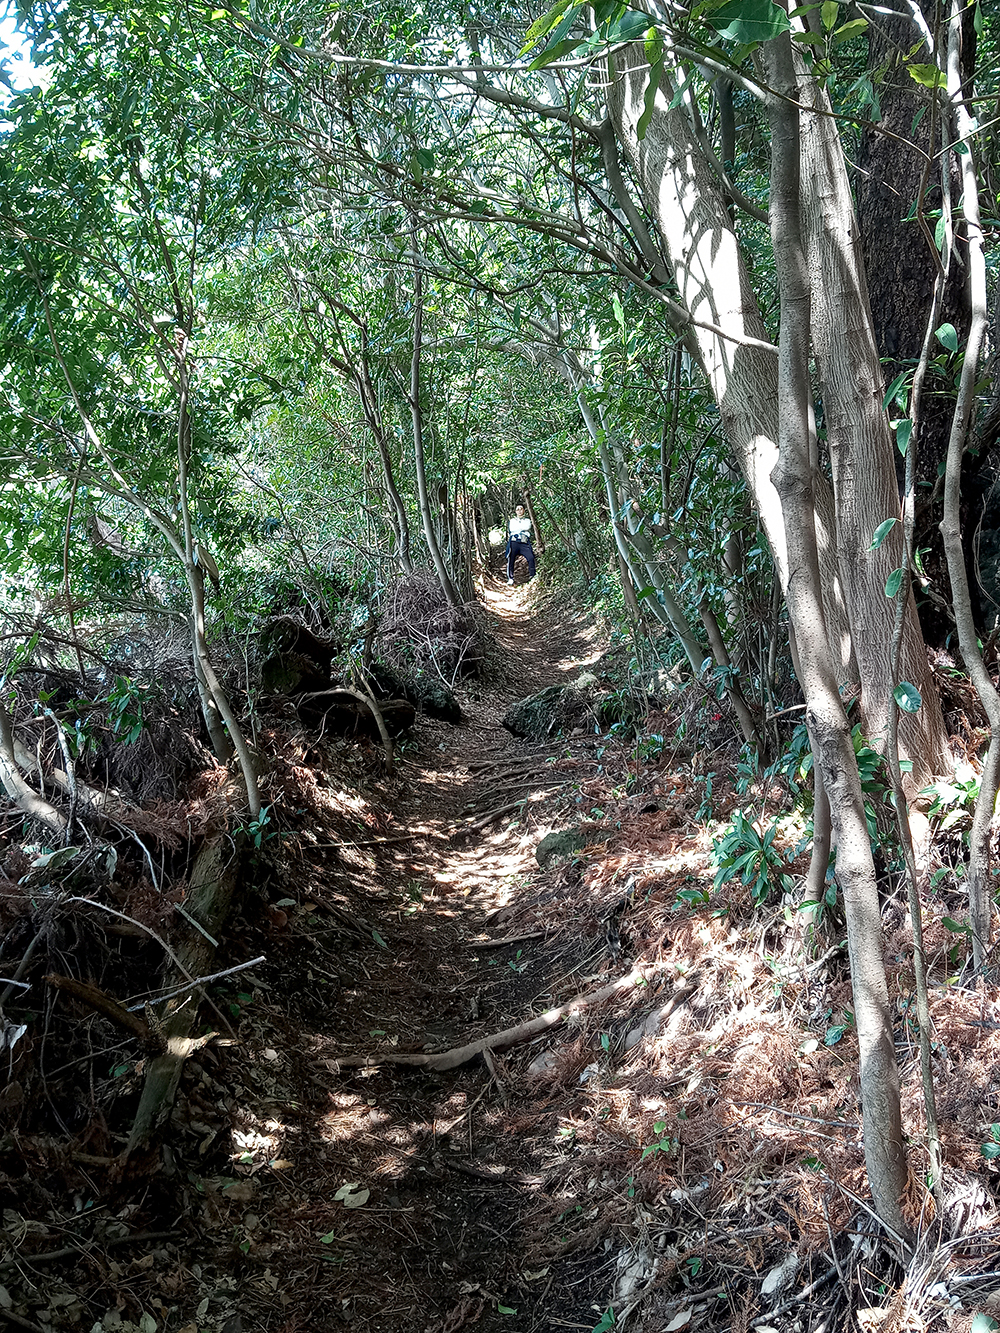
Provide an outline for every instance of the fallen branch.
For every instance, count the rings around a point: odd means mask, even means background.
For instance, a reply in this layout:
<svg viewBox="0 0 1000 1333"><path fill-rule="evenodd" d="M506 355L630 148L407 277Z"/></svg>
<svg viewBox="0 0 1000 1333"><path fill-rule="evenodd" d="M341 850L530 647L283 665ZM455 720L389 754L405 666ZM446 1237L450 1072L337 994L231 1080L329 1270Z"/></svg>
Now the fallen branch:
<svg viewBox="0 0 1000 1333"><path fill-rule="evenodd" d="M475 831L485 827L501 815L520 809L529 804L538 804L562 789L565 784L559 784L559 786L550 789L547 794L540 794L536 797L529 795L523 796L518 800L500 807L486 814L477 816L463 821L464 828L469 831Z"/></svg>
<svg viewBox="0 0 1000 1333"><path fill-rule="evenodd" d="M25 815L38 821L50 832L62 840L68 827L65 817L29 786L21 774L16 761L14 741L10 715L4 706L0 704L0 781L7 793Z"/></svg>
<svg viewBox="0 0 1000 1333"><path fill-rule="evenodd" d="M384 1064L402 1065L444 1071L457 1067L483 1053L520 1044L553 1027L564 1019L582 1013L663 971L661 965L648 969L637 967L618 980L589 995L581 995L532 1019L462 1046L438 1053L381 1053L374 1055L337 1057L337 1063L340 1068L375 1067Z"/></svg>
<svg viewBox="0 0 1000 1333"><path fill-rule="evenodd" d="M776 1317L799 1305L834 1277L838 1275L837 1267L835 1266L827 1270L824 1274L795 1295L765 1314L758 1316L750 1321L750 1327L755 1327L759 1325L770 1325Z"/></svg>
<svg viewBox="0 0 1000 1333"><path fill-rule="evenodd" d="M547 781L532 781L530 777L519 777L518 781L479 795L467 802L464 808L474 814L474 806L486 801L504 797L515 791L520 791L525 794L520 799L533 792L547 790L557 787L570 786L575 779L568 777L557 779L551 776Z"/></svg>
<svg viewBox="0 0 1000 1333"><path fill-rule="evenodd" d="M546 932L542 930L510 936L497 940L475 941L470 942L464 946L471 950L477 950L498 949L513 944L544 937Z"/></svg>
<svg viewBox="0 0 1000 1333"><path fill-rule="evenodd" d="M64 1258L79 1258L92 1256L94 1252L93 1246L98 1245L103 1250L117 1246L132 1244L147 1243L174 1238L178 1233L174 1231L134 1232L126 1236L106 1238L92 1242L83 1242L44 1253L22 1255L18 1254L11 1258L0 1260L0 1269L17 1267L22 1263L36 1265L58 1261Z"/></svg>
<svg viewBox="0 0 1000 1333"><path fill-rule="evenodd" d="M144 1018L128 1010L116 999L95 985L59 974L48 974L42 978L49 986L62 991L102 1015L135 1038L148 1050L162 1052L165 1044L161 1034Z"/></svg>
<svg viewBox="0 0 1000 1333"><path fill-rule="evenodd" d="M179 994L168 1000L162 1021L162 1032L165 1042L165 1051L148 1063L145 1082L127 1146L122 1159L123 1166L136 1154L152 1147L158 1134L169 1119L185 1060L199 1045L199 1039L190 1036L198 1011L190 996ZM203 846L192 869L184 904L208 933L217 937L229 914L236 887L241 858L239 840L227 861L224 852L228 839L217 838ZM188 939L180 941L177 954L170 954L179 975L164 983L172 987L195 981L199 975L207 972L215 952L203 933L192 932Z"/></svg>
<svg viewBox="0 0 1000 1333"><path fill-rule="evenodd" d="M430 832L422 832L416 832L390 837L384 837L360 841L320 843L308 843L307 846L313 849L347 849L403 843L425 838L447 841L449 835Z"/></svg>

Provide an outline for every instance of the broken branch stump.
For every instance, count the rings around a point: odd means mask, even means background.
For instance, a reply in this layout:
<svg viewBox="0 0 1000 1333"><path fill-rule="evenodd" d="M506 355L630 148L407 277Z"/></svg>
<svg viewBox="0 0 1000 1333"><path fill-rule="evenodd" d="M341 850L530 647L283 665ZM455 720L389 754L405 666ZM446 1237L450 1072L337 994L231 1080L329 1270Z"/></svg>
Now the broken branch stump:
<svg viewBox="0 0 1000 1333"><path fill-rule="evenodd" d="M167 1000L160 1029L167 1049L150 1062L124 1158L125 1163L135 1154L151 1148L170 1115L186 1057L203 1043L190 1037L199 1007L191 995L183 994ZM209 935L217 937L229 915L235 893L243 840L223 836L214 838L203 845L193 865L185 899L185 909ZM204 933L192 929L177 947L175 973L164 978L164 989L175 988L208 971L216 951Z"/></svg>

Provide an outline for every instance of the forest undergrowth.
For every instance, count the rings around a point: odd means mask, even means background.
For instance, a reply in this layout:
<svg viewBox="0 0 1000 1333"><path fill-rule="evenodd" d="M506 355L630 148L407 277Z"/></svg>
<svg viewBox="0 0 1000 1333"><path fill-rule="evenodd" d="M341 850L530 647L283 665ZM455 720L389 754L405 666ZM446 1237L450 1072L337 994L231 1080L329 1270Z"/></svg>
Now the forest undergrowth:
<svg viewBox="0 0 1000 1333"><path fill-rule="evenodd" d="M591 671L615 693L613 658L587 615L487 582L492 676L457 687L465 720L458 726L420 715L393 777L383 774L378 743L331 738L276 717L258 737L271 755L266 816L239 830L225 857L239 868L238 911L218 938L199 1031L186 1048L179 1093L155 1151L134 1143L133 1120L160 1049L155 1011L141 1002L189 904L170 866L221 817L225 769L191 760L198 747L178 714L172 722L185 772L118 813L135 835L161 847L159 866L136 854L97 907L71 858L53 890L53 867L4 831L4 1043L9 1066L0 1149L4 1214L0 1320L16 1327L183 1333L296 1333L344 1326L374 1333L699 1330L987 1330L1000 1305L997 1162L1000 1158L1000 1015L994 987L962 985L961 896L939 875L925 926L946 1183L940 1209L917 1182L905 1210L924 1240L905 1265L867 1205L852 1007L843 925L832 900L810 940L794 904L800 834L775 776L740 770L734 743L706 749L695 732L675 740L689 702L656 701L639 729L584 721L536 743L514 739L502 722L514 700ZM907 908L884 875L883 917L912 1183L927 1175ZM545 835L572 827L578 835L567 856L535 855ZM707 711L708 736L723 735L723 713Z"/></svg>

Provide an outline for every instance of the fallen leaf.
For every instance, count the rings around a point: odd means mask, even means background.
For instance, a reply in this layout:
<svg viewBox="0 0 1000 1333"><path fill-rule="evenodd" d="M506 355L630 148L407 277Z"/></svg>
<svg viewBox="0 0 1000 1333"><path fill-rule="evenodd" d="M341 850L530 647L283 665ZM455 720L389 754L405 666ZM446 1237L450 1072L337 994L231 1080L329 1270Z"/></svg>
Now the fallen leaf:
<svg viewBox="0 0 1000 1333"><path fill-rule="evenodd" d="M664 1333L673 1333L686 1325L690 1321L693 1311L689 1309L679 1313L665 1326Z"/></svg>

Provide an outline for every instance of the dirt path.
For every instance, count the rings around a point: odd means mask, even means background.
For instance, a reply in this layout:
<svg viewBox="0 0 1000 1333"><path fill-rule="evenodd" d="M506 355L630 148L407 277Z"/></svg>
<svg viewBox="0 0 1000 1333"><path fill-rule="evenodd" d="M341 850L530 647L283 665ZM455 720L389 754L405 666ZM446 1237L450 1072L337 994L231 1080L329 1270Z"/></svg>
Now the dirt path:
<svg viewBox="0 0 1000 1333"><path fill-rule="evenodd" d="M603 646L590 624L557 605L532 610L525 593L492 587L486 598L500 646L500 684L468 688L461 728L420 718L393 780L379 778L375 749L283 725L268 737L275 822L248 868L243 914L228 930L220 957L250 967L214 985L201 1018L216 1030L188 1061L162 1158L127 1179L103 1149L131 1119L145 1061L123 1060L83 1108L87 1134L6 1136L0 1146L6 1251L0 1249L0 1320L37 1333L322 1333L344 1327L367 1333L608 1333L776 1329L780 1333L847 1333L859 1309L896 1316L904 1275L890 1249L870 1244L850 983L836 933L822 956L805 968L787 962L790 921L780 895L758 903L737 876L713 889L707 811L726 818L738 800L725 755L678 754L684 716L648 715L641 737L577 734L539 746L516 742L501 726L509 702L594 665ZM942 1060L961 1050L963 1076L939 1091L951 1165L979 1189L975 1224L951 1258L962 1294L993 1292L1000 1232L993 1162L979 1149L995 1121L1000 1021L975 992L946 984L934 994ZM919 1061L908 1019L908 941L901 927L888 943L914 1180L923 1172ZM439 1072L387 1062L472 1044L576 998L606 997L534 1038ZM588 847L543 872L533 854L542 835L589 819ZM913 1328L968 1333L969 1321L916 1322L938 1297L923 1289L912 1297ZM934 957L948 958L949 929L934 921ZM100 1097L119 1119L105 1123Z"/></svg>
<svg viewBox="0 0 1000 1333"><path fill-rule="evenodd" d="M443 1074L389 1067L338 1071L337 1056L441 1048L470 1041L532 1016L537 998L569 994L578 984L564 950L543 951L538 936L495 947L473 947L510 934L504 920L536 866L533 852L556 807L593 767L593 740L535 746L516 741L501 725L508 703L549 684L568 681L598 660L603 646L592 625L526 609L524 591L495 588L488 593L507 678L500 689L481 689L462 700L468 724L458 729L421 718L413 746L404 755L396 802L375 847L309 848L270 915L289 919L268 933L252 927L246 947L271 959L247 980L239 1044L214 1076L207 1062L176 1121L208 1127L203 1150L215 1161L224 1139L231 1148L229 1170L198 1186L208 1192L200 1212L213 1233L229 1230L228 1256L218 1255L217 1284L195 1309L198 1328L297 1331L341 1326L391 1333L454 1333L469 1324L479 1329L591 1328L595 1322L586 1281L573 1292L554 1289L554 1271L532 1256L543 1164L522 1135L525 1106L510 1092L500 1055ZM225 1127L210 1104L223 1087L229 1092ZM526 813L489 814L527 796ZM238 1291L227 1284L235 1265Z"/></svg>

